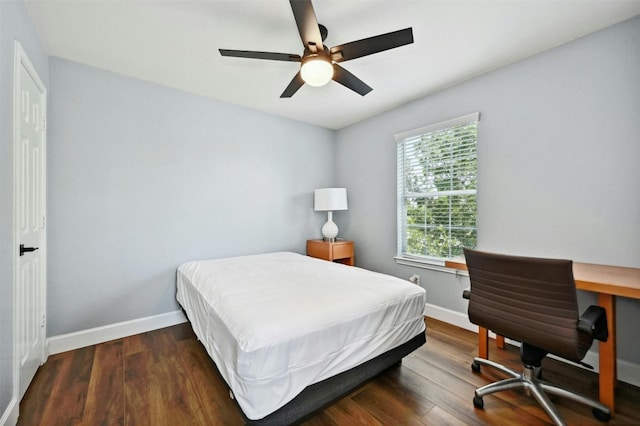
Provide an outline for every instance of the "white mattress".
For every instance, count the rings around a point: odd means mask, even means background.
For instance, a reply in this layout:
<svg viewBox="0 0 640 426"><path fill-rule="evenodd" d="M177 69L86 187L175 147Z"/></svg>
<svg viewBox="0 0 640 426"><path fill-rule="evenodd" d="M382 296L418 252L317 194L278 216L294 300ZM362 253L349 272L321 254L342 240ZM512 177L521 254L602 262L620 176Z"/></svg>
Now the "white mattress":
<svg viewBox="0 0 640 426"><path fill-rule="evenodd" d="M307 386L347 370L402 344L425 330L423 315L426 299L424 289L406 281L386 275L287 252L190 262L179 266L177 274L177 299L187 313L195 332L218 367L246 416L253 420L261 419L286 404Z"/></svg>

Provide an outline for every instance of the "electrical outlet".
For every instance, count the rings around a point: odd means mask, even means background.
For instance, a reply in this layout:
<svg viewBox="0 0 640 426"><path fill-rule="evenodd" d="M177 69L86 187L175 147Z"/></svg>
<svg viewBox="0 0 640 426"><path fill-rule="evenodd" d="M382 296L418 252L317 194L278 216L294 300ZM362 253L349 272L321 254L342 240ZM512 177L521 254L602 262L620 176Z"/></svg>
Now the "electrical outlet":
<svg viewBox="0 0 640 426"><path fill-rule="evenodd" d="M410 278L409 276L409 281L417 285L420 285L420 276L416 274L413 274Z"/></svg>

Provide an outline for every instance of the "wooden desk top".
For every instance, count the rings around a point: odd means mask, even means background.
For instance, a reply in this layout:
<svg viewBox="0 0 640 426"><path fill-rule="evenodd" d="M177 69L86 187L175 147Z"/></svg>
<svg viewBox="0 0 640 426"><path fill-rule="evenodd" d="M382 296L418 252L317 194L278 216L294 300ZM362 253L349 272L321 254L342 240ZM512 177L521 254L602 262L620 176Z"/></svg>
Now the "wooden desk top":
<svg viewBox="0 0 640 426"><path fill-rule="evenodd" d="M640 268L632 268L573 262L573 271L577 289L600 293L637 299L640 299ZM467 268L464 258L458 258L445 261L445 266L453 269L466 270Z"/></svg>

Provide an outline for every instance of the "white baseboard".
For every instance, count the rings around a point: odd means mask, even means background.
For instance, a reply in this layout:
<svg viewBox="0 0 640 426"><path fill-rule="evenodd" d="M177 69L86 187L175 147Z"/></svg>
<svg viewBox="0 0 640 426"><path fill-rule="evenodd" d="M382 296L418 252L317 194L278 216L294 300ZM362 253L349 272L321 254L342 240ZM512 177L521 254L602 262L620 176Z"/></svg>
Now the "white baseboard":
<svg viewBox="0 0 640 426"><path fill-rule="evenodd" d="M425 308L425 315L432 318L478 333L478 327L470 322L466 314L426 303ZM640 387L640 365L632 363L628 361L618 359L617 364L618 376L618 380L635 386ZM583 360L587 364L592 365L595 369L590 371L598 372L599 366L599 355L594 351L589 351ZM520 343L507 340L508 343L518 346ZM490 333L490 337L495 338L495 333ZM551 355L550 356L559 360L566 361ZM569 362L565 361L573 365L578 365Z"/></svg>
<svg viewBox="0 0 640 426"><path fill-rule="evenodd" d="M101 343L170 326L186 322L187 320L184 314L180 309L172 312L113 324L80 331L72 333L47 338L48 354L55 354Z"/></svg>
<svg viewBox="0 0 640 426"><path fill-rule="evenodd" d="M5 411L0 419L0 426L13 426L17 424L19 412L19 405L15 397L11 399L11 400Z"/></svg>

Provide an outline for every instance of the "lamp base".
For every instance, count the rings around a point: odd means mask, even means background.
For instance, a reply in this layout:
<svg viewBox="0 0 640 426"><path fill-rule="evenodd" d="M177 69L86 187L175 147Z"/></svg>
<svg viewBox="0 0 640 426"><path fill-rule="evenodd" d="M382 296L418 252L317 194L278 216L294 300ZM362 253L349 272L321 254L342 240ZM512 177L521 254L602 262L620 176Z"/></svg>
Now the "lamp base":
<svg viewBox="0 0 640 426"><path fill-rule="evenodd" d="M332 217L332 211L328 211L328 218L327 222L323 225L321 230L324 240L334 242L338 234L338 229L337 225L333 222Z"/></svg>

